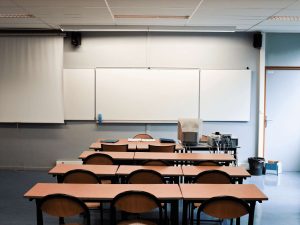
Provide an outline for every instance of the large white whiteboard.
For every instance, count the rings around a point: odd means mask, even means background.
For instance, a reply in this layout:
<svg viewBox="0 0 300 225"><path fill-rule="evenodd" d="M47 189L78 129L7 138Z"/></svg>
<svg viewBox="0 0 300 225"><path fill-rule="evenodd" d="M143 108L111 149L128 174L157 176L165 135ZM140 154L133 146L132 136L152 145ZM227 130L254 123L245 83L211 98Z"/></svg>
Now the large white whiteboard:
<svg viewBox="0 0 300 225"><path fill-rule="evenodd" d="M64 77L63 75L64 81L64 114L65 120L95 120L95 69L64 69Z"/></svg>
<svg viewBox="0 0 300 225"><path fill-rule="evenodd" d="M200 75L200 118L205 121L249 121L250 119L251 86L251 70L201 70Z"/></svg>
<svg viewBox="0 0 300 225"><path fill-rule="evenodd" d="M198 118L199 104L199 70L187 69L118 69L96 68L96 114L102 114L102 118L104 122L156 122L174 122L181 118Z"/></svg>

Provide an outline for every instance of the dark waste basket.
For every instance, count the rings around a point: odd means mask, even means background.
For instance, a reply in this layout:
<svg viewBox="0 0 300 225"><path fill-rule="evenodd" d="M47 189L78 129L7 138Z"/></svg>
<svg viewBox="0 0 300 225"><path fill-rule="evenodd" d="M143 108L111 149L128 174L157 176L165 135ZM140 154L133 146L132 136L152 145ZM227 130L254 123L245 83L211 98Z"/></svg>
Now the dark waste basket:
<svg viewBox="0 0 300 225"><path fill-rule="evenodd" d="M265 159L260 157L250 157L249 159L248 157L249 168L250 166L250 171L251 175L261 175L263 174L264 168Z"/></svg>

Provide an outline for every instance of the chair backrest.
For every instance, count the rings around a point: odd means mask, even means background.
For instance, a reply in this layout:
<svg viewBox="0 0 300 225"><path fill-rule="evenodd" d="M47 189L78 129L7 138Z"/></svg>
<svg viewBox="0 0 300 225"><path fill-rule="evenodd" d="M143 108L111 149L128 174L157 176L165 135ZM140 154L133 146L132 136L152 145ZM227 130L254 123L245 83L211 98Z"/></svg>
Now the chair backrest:
<svg viewBox="0 0 300 225"><path fill-rule="evenodd" d="M152 152L171 152L171 153L175 152L175 145L162 145L164 146L156 145L149 145L149 151Z"/></svg>
<svg viewBox="0 0 300 225"><path fill-rule="evenodd" d="M199 166L221 166L221 164L217 162L213 161L202 161L197 164Z"/></svg>
<svg viewBox="0 0 300 225"><path fill-rule="evenodd" d="M159 200L153 195L147 192L141 191L126 191L119 194L113 199L112 203L115 208L121 211L129 213L146 213L151 211L157 208L161 208Z"/></svg>
<svg viewBox="0 0 300 225"><path fill-rule="evenodd" d="M228 184L232 183L232 180L230 176L226 172L218 170L208 170L200 173L195 177L194 182L194 183L211 184Z"/></svg>
<svg viewBox="0 0 300 225"><path fill-rule="evenodd" d="M44 212L49 215L57 217L69 217L77 215L83 215L85 219L85 225L90 225L90 215L88 207L79 199L73 196L66 195L62 194L51 194L53 195L48 195L44 197L39 201L37 206L38 212L39 213L38 217L41 221L40 220L41 223L39 224L43 224L42 213L43 212Z"/></svg>
<svg viewBox="0 0 300 225"><path fill-rule="evenodd" d="M138 134L133 137L134 138L148 139L153 139L153 137L151 135L147 134Z"/></svg>
<svg viewBox="0 0 300 225"><path fill-rule="evenodd" d="M148 161L144 161L142 164L142 165L147 166L170 166L172 165L168 162L163 160L146 160Z"/></svg>
<svg viewBox="0 0 300 225"><path fill-rule="evenodd" d="M102 151L108 151L112 152L110 151L117 152L127 152L128 150L128 144L123 145L115 144L101 144L101 147Z"/></svg>
<svg viewBox="0 0 300 225"><path fill-rule="evenodd" d="M114 163L114 161L112 157L106 154L100 153L95 153L88 156L84 159L83 160L83 164L98 165L113 165Z"/></svg>
<svg viewBox="0 0 300 225"><path fill-rule="evenodd" d="M95 184L99 183L99 180L97 176L93 172L85 170L79 169L74 169L76 170L71 170L64 174L63 179L63 183L70 183L87 184Z"/></svg>
<svg viewBox="0 0 300 225"><path fill-rule="evenodd" d="M239 218L245 215L250 213L250 207L246 202L241 199L231 196L221 196L217 197L214 197L202 203L198 209L197 214L197 225L201 224L200 223L200 216L202 211L207 215L221 219L232 219ZM250 224L249 218L248 220L248 224Z"/></svg>
<svg viewBox="0 0 300 225"><path fill-rule="evenodd" d="M133 172L129 174L127 178L127 182L133 184L161 184L165 183L165 181L161 174L158 172L153 170L141 169L139 170L133 171Z"/></svg>

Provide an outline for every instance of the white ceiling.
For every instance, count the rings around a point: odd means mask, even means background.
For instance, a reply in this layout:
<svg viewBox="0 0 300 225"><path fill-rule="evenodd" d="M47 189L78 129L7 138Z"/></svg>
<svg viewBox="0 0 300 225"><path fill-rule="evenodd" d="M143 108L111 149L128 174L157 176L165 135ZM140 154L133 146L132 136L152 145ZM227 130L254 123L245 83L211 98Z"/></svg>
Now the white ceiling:
<svg viewBox="0 0 300 225"><path fill-rule="evenodd" d="M234 27L238 31L254 31L277 32L300 32L300 21L277 21L267 20L271 16L300 16L300 0L0 0L0 14L32 14L36 18L22 19L18 19L0 18L0 29L28 29L32 28L53 29L59 29L63 25L87 25L91 26L104 25L119 25L158 26L173 26L226 27ZM115 15L167 16L188 16L188 19L156 18L138 18L114 19Z"/></svg>

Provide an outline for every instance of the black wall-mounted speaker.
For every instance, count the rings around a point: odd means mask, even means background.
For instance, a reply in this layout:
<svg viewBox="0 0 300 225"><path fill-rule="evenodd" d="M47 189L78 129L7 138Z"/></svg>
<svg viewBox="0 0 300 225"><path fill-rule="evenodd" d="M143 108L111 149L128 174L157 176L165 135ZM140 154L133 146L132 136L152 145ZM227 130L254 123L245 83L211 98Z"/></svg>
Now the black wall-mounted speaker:
<svg viewBox="0 0 300 225"><path fill-rule="evenodd" d="M259 49L262 47L262 34L259 32L255 33L254 32L253 39L253 47Z"/></svg>
<svg viewBox="0 0 300 225"><path fill-rule="evenodd" d="M76 47L81 45L81 33L79 32L72 32L71 35L71 44Z"/></svg>

